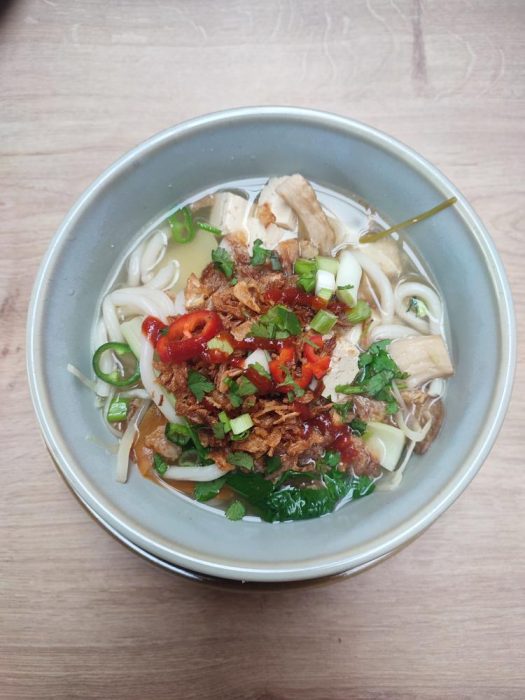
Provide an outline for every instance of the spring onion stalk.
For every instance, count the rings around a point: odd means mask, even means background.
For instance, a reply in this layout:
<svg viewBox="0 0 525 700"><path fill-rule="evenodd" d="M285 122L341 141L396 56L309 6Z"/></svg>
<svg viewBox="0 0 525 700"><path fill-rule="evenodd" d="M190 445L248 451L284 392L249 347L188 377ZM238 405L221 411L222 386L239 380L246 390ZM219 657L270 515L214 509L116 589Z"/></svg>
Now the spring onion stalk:
<svg viewBox="0 0 525 700"><path fill-rule="evenodd" d="M239 435L243 433L253 427L253 422L249 414L243 414L235 418L230 419L230 425L233 435Z"/></svg>
<svg viewBox="0 0 525 700"><path fill-rule="evenodd" d="M128 411L128 400L123 398L120 395L113 398L110 403L106 417L108 422L113 423L123 422L127 419Z"/></svg>
<svg viewBox="0 0 525 700"><path fill-rule="evenodd" d="M399 462L405 443L405 433L401 430L393 426L382 423L369 421L363 438L369 451L376 460L381 466L389 471L394 471Z"/></svg>
<svg viewBox="0 0 525 700"><path fill-rule="evenodd" d="M117 456L116 480L120 483L124 483L127 481L129 468L129 457L137 429L151 401L145 400L141 405L129 422L127 427L120 441Z"/></svg>
<svg viewBox="0 0 525 700"><path fill-rule="evenodd" d="M178 480L185 480L199 482L203 482L212 481L224 475L226 473L216 464L204 466L170 466L164 474L163 478Z"/></svg>
<svg viewBox="0 0 525 700"><path fill-rule="evenodd" d="M328 271L319 269L316 274L315 295L325 299L321 294L322 289L326 295L329 291L330 295L336 290L336 279L333 273Z"/></svg>
<svg viewBox="0 0 525 700"><path fill-rule="evenodd" d="M314 275L317 271L317 260L311 260L300 258L294 264L294 273L300 276L307 275Z"/></svg>
<svg viewBox="0 0 525 700"><path fill-rule="evenodd" d="M256 349L246 357L245 362L245 367L258 364L267 372L269 372L269 360L267 352L261 349Z"/></svg>
<svg viewBox="0 0 525 700"><path fill-rule="evenodd" d="M371 315L371 309L369 305L366 301L362 300L358 300L353 308L346 313L346 317L349 322L353 324L357 324L368 319Z"/></svg>
<svg viewBox="0 0 525 700"><path fill-rule="evenodd" d="M207 348L210 350L217 350L225 354L230 355L232 354L234 350L231 344L225 339L215 337L207 342Z"/></svg>
<svg viewBox="0 0 525 700"><path fill-rule="evenodd" d="M318 269L330 272L335 276L337 273L339 266L339 261L335 258L329 257L319 256L316 258Z"/></svg>
<svg viewBox="0 0 525 700"><path fill-rule="evenodd" d="M321 334L325 334L329 332L334 326L337 322L337 316L329 311L323 310L319 310L311 321L310 326L313 330Z"/></svg>
<svg viewBox="0 0 525 700"><path fill-rule="evenodd" d="M451 197L434 207L422 213L404 221L383 231L367 233L360 238L360 243L370 243L375 242L395 232L406 228L429 218L449 207L455 204L457 201L457 197Z"/></svg>
<svg viewBox="0 0 525 700"><path fill-rule="evenodd" d="M350 307L355 306L362 274L362 269L355 257L350 251L343 251L340 255L340 262L338 271L336 277L336 287L337 285L336 295L340 301Z"/></svg>

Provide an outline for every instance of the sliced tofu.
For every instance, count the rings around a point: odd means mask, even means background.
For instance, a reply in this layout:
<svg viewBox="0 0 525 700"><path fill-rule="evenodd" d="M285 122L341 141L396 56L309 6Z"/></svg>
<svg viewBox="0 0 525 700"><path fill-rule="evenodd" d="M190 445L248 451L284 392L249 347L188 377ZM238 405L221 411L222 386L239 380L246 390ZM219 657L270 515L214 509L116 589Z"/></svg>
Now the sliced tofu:
<svg viewBox="0 0 525 700"><path fill-rule="evenodd" d="M277 191L278 186L287 178L284 177L275 177L270 179L261 191L258 202L258 214L265 225L272 222L279 227L293 231L297 230L298 222L298 218L291 207ZM270 221L268 221L268 214L270 214Z"/></svg>
<svg viewBox="0 0 525 700"><path fill-rule="evenodd" d="M351 330L338 338L338 339L331 358L330 369L323 379L324 387L322 394L324 397L336 402L347 401L349 396L335 391L335 386L342 384L350 384L355 378L359 370L358 364L359 352L358 348L350 339Z"/></svg>
<svg viewBox="0 0 525 700"><path fill-rule="evenodd" d="M213 205L210 213L209 222L211 225L221 229L224 235L238 231L242 228L248 206L248 202L241 196L228 192L222 192L215 195Z"/></svg>
<svg viewBox="0 0 525 700"><path fill-rule="evenodd" d="M257 217L248 217L245 226L245 230L247 237L247 245L251 253L253 249L253 245L256 240L261 240L264 248L271 250L278 249L281 243L291 240L297 240L297 232L291 231L280 227L273 223L265 227Z"/></svg>
<svg viewBox="0 0 525 700"><path fill-rule="evenodd" d="M309 241L315 246L322 255L330 255L335 243L335 233L328 220L309 182L300 173L283 178L276 190L295 212L303 224Z"/></svg>
<svg viewBox="0 0 525 700"><path fill-rule="evenodd" d="M401 370L408 373L407 386L413 388L422 385L428 381L439 377L444 378L453 375L453 368L447 348L442 337L438 335L420 335L396 339L390 345L388 349L389 353Z"/></svg>
<svg viewBox="0 0 525 700"><path fill-rule="evenodd" d="M402 266L399 245L392 239L383 239L372 243L361 246L361 250L377 263L384 273L391 279L397 279L400 275L402 271Z"/></svg>

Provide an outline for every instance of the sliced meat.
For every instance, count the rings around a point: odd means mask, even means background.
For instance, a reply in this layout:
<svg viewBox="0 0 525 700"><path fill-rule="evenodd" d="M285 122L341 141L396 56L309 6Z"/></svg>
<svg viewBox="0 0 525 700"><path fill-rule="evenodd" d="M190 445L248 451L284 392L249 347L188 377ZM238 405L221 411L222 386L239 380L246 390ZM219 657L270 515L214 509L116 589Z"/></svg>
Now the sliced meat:
<svg viewBox="0 0 525 700"><path fill-rule="evenodd" d="M359 370L358 364L359 350L357 346L351 342L350 337L351 330L338 337L333 351L329 370L323 379L324 387L322 394L324 397L336 402L344 401L348 401L348 396L336 391L335 386L342 384L351 384Z"/></svg>
<svg viewBox="0 0 525 700"><path fill-rule="evenodd" d="M379 422L386 422L386 406L384 402L372 399L360 395L356 395L352 398L355 415L361 420L368 422L372 421Z"/></svg>
<svg viewBox="0 0 525 700"><path fill-rule="evenodd" d="M352 446L355 454L351 466L352 470L356 476L364 476L377 477L381 472L381 468L378 462L373 457L367 449L363 439L354 436Z"/></svg>
<svg viewBox="0 0 525 700"><path fill-rule="evenodd" d="M318 201L314 191L309 182L299 173L282 179L278 186L277 191L296 213L306 229L307 237L319 250L324 255L329 255L335 244L335 234L327 218Z"/></svg>
<svg viewBox="0 0 525 700"><path fill-rule="evenodd" d="M422 428L431 419L431 426L425 438L415 446L414 451L418 454L424 454L428 449L439 433L444 417L444 410L442 401L438 398L432 397L423 391L416 390L402 392L402 396L408 408Z"/></svg>
<svg viewBox="0 0 525 700"><path fill-rule="evenodd" d="M292 208L278 191L278 187L288 178L285 177L275 177L270 179L261 191L258 202L257 215L265 227L274 222L278 226L290 230L297 230L298 221L297 217Z"/></svg>
<svg viewBox="0 0 525 700"><path fill-rule="evenodd" d="M397 279L401 275L402 269L401 257L400 252L400 248L397 242L390 238L386 238L369 244L364 245L360 248L370 258L377 263L383 272L391 279Z"/></svg>
<svg viewBox="0 0 525 700"><path fill-rule="evenodd" d="M453 373L453 369L448 351L443 338L438 335L421 335L419 336L410 336L392 341L388 349L389 353L401 370L408 373L407 386L413 388L421 385L432 379L450 377Z"/></svg>
<svg viewBox="0 0 525 700"><path fill-rule="evenodd" d="M153 450L154 452L159 454L167 460L174 463L178 460L182 451L180 447L167 440L165 436L165 426L159 426L145 437L145 446Z"/></svg>

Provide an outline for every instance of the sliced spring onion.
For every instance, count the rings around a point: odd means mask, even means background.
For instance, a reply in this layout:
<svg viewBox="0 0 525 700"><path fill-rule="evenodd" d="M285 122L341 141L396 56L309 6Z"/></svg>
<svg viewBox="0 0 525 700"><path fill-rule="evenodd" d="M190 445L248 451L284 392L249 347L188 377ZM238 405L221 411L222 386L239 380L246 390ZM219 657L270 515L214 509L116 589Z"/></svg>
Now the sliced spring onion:
<svg viewBox="0 0 525 700"><path fill-rule="evenodd" d="M368 243L375 242L395 232L427 219L433 216L443 210L453 205L457 202L457 198L454 196L442 202L436 206L424 212L387 229L379 232L372 232L362 235L359 241L361 243Z"/></svg>
<svg viewBox="0 0 525 700"><path fill-rule="evenodd" d="M316 314L310 323L310 327L315 331L321 334L324 334L329 332L337 322L337 316L331 312L321 309Z"/></svg>
<svg viewBox="0 0 525 700"><path fill-rule="evenodd" d="M337 273L339 266L339 261L335 258L330 257L318 256L316 259L319 270L323 270L331 273L335 276Z"/></svg>
<svg viewBox="0 0 525 700"><path fill-rule="evenodd" d="M107 414L107 418L108 422L112 423L116 423L124 421L127 419L128 411L128 400L119 396L116 396L111 400Z"/></svg>
<svg viewBox="0 0 525 700"><path fill-rule="evenodd" d="M181 244L190 242L195 238L196 230L191 212L188 207L184 207L178 210L167 219L170 226L174 242Z"/></svg>
<svg viewBox="0 0 525 700"><path fill-rule="evenodd" d="M316 296L328 302L332 297L334 292L329 289L320 289L316 294Z"/></svg>
<svg viewBox="0 0 525 700"><path fill-rule="evenodd" d="M250 429L253 425L253 422L249 414L243 414L235 418L230 419L230 424L233 435L239 435Z"/></svg>
<svg viewBox="0 0 525 700"><path fill-rule="evenodd" d="M315 292L316 296L321 296L320 294L321 290L326 290L333 293L336 289L336 279L333 273L328 271L319 269L316 274L316 279Z"/></svg>
<svg viewBox="0 0 525 700"><path fill-rule="evenodd" d="M171 442L177 445L182 447L186 445L190 442L191 438L190 432L187 426L183 424L175 423L167 423L165 430L165 437Z"/></svg>
<svg viewBox="0 0 525 700"><path fill-rule="evenodd" d="M227 433L231 430L231 426L229 417L228 416L225 411L221 411L218 415L219 420L224 427L224 432Z"/></svg>
<svg viewBox="0 0 525 700"><path fill-rule="evenodd" d="M203 221L197 220L194 225L198 228L213 234L214 235L219 236L223 235L221 229L214 226L208 223Z"/></svg>
<svg viewBox="0 0 525 700"><path fill-rule="evenodd" d="M316 259L311 260L299 258L294 264L294 273L300 276L307 275L315 275L318 268Z"/></svg>
<svg viewBox="0 0 525 700"><path fill-rule="evenodd" d="M357 301L357 296L362 274L362 269L352 252L344 250L340 255L340 263L336 278L337 289L336 294L340 301L350 307L353 307Z"/></svg>
<svg viewBox="0 0 525 700"><path fill-rule="evenodd" d="M298 286L300 286L306 293L310 293L314 292L315 288L316 281L315 276L303 276L299 278L298 282Z"/></svg>
<svg viewBox="0 0 525 700"><path fill-rule="evenodd" d="M207 348L210 350L217 350L223 353L228 355L232 354L234 350L231 344L225 339L215 337L207 342Z"/></svg>
<svg viewBox="0 0 525 700"><path fill-rule="evenodd" d="M95 373L100 379L113 386L124 387L130 386L136 383L140 380L140 373L139 364L129 345L125 343L115 342L109 342L103 344L95 351L92 362L93 369ZM118 357L121 373L118 368L110 373L103 372L100 366L100 362L103 355L108 350ZM127 357L132 363L131 369L126 372L126 368L124 362Z"/></svg>
<svg viewBox="0 0 525 700"><path fill-rule="evenodd" d="M346 313L346 317L349 322L353 324L357 324L367 319L371 316L371 309L369 305L366 301L362 300L358 300L353 308Z"/></svg>

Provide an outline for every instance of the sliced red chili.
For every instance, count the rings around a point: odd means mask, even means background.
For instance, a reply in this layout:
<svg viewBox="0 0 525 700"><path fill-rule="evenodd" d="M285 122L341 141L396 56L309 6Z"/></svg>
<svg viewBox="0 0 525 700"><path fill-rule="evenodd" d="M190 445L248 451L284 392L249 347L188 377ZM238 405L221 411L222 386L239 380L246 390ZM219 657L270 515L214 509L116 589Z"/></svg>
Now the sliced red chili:
<svg viewBox="0 0 525 700"><path fill-rule="evenodd" d="M271 378L261 375L253 366L249 366L245 373L246 378L254 384L257 389L259 393L264 394L270 393L275 390L275 385Z"/></svg>
<svg viewBox="0 0 525 700"><path fill-rule="evenodd" d="M312 368L313 374L317 379L321 379L327 372L330 365L330 356L322 351L324 346L324 342L321 335L317 334L309 334L303 348L303 352L309 366ZM315 349L312 344L316 346Z"/></svg>
<svg viewBox="0 0 525 700"><path fill-rule="evenodd" d="M270 373L277 384L283 383L286 377L284 366L291 366L295 358L295 352L293 347L286 345L288 346L283 347L277 358L269 363Z"/></svg>
<svg viewBox="0 0 525 700"><path fill-rule="evenodd" d="M218 314L212 311L200 310L178 316L167 328L167 333L163 335L159 332L155 341L153 336L148 336L154 343L160 359L167 364L180 363L194 358L200 355L205 348L207 341L214 337L222 328L222 323ZM143 323L143 329L156 327L149 316Z"/></svg>
<svg viewBox="0 0 525 700"><path fill-rule="evenodd" d="M158 340L161 335L162 331L166 328L166 324L165 324L157 318L152 316L147 316L144 320L142 324L142 332L155 347Z"/></svg>

